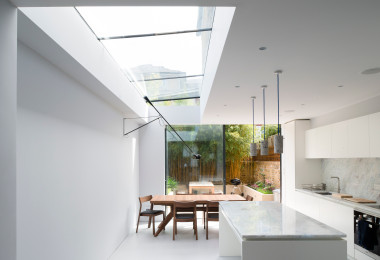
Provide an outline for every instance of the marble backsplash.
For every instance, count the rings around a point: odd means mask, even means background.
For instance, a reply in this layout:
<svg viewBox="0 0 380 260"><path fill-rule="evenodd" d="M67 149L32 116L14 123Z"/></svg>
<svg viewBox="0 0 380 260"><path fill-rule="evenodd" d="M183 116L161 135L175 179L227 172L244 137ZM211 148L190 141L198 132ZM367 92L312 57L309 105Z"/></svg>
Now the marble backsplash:
<svg viewBox="0 0 380 260"><path fill-rule="evenodd" d="M337 193L337 179L331 179L332 176L340 177L341 193L351 194L353 197L357 197L374 200L380 203L380 158L360 158L358 159L351 158L347 159L322 159L322 182L326 184L327 188L326 189Z"/></svg>

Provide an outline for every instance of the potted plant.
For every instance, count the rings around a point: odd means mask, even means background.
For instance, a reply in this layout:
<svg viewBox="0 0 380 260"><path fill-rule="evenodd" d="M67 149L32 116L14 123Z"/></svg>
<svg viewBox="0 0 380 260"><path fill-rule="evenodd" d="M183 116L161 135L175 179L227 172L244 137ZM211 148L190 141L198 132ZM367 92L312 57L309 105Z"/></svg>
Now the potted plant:
<svg viewBox="0 0 380 260"><path fill-rule="evenodd" d="M172 195L174 194L174 192L176 189L178 185L178 183L174 178L170 177L168 177L167 180L167 194Z"/></svg>

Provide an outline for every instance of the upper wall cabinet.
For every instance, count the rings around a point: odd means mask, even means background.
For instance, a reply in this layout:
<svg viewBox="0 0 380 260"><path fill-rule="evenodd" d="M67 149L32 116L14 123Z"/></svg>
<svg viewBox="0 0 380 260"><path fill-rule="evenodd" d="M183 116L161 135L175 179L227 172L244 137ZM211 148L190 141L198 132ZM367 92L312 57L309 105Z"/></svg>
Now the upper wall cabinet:
<svg viewBox="0 0 380 260"><path fill-rule="evenodd" d="M331 156L331 138L332 133L331 129L332 129L331 125L327 125L329 126L325 126L312 129L306 131L305 142L306 145L305 150L305 154L306 158L330 158Z"/></svg>
<svg viewBox="0 0 380 260"><path fill-rule="evenodd" d="M369 115L329 125L308 130L305 137L305 151L306 158L357 158L380 157L380 113L378 113Z"/></svg>
<svg viewBox="0 0 380 260"><path fill-rule="evenodd" d="M370 150L370 156L373 157L380 157L380 113L375 113L377 114L373 114L369 115L369 122Z"/></svg>
<svg viewBox="0 0 380 260"><path fill-rule="evenodd" d="M349 143L348 141L349 158L363 158L370 157L369 148L369 116L366 116L357 118L348 120L348 131Z"/></svg>
<svg viewBox="0 0 380 260"><path fill-rule="evenodd" d="M349 156L349 150L348 148L349 146L348 121L344 121L332 125L332 150L331 157L334 158L348 158Z"/></svg>

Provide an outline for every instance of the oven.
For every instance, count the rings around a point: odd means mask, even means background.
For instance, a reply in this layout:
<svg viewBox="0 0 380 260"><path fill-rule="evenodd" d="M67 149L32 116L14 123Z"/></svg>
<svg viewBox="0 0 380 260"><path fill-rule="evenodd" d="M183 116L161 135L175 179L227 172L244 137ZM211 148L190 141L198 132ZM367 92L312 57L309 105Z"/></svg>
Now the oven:
<svg viewBox="0 0 380 260"><path fill-rule="evenodd" d="M379 227L380 217L358 211L354 211L354 237L355 249L367 255L376 260L380 260L380 231Z"/></svg>

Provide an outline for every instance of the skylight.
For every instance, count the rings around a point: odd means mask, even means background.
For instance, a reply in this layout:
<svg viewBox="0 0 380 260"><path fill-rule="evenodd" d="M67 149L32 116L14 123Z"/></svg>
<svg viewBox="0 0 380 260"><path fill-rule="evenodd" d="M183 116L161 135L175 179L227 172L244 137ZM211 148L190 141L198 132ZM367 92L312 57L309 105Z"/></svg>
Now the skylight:
<svg viewBox="0 0 380 260"><path fill-rule="evenodd" d="M190 98L199 98L202 84L215 9L214 7L77 7L77 10L99 39L117 62L133 84L138 88L142 95L148 96L151 101Z"/></svg>

